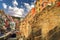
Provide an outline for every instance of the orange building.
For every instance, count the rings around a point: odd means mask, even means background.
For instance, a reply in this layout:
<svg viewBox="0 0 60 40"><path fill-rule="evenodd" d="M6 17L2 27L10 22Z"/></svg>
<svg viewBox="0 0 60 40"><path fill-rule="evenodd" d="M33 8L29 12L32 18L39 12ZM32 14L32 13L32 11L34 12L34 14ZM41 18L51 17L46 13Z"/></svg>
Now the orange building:
<svg viewBox="0 0 60 40"><path fill-rule="evenodd" d="M20 25L20 31L22 35L23 35L27 38L29 35L31 31L31 26L29 22L32 20L35 15L43 10L48 4L48 3L52 2L50 3L55 3L55 0L36 0L35 7L31 9L31 10L28 14L24 19L24 21L23 19Z"/></svg>
<svg viewBox="0 0 60 40"><path fill-rule="evenodd" d="M53 5L55 4L56 0L36 0L35 7L37 12L39 12L45 8L48 4Z"/></svg>
<svg viewBox="0 0 60 40"><path fill-rule="evenodd" d="M31 31L31 27L29 23L29 22L33 17L35 14L35 8L32 8L31 10L25 18L21 23L20 26L20 30L21 34L25 36L27 38L29 35Z"/></svg>

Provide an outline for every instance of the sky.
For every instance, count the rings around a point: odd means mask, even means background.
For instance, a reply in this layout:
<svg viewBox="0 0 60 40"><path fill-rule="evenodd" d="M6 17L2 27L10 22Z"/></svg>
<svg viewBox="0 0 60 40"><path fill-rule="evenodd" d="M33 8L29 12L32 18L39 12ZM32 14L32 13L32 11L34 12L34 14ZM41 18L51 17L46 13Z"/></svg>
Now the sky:
<svg viewBox="0 0 60 40"><path fill-rule="evenodd" d="M17 17L25 17L32 8L34 8L34 3L37 1L35 0L0 0L0 11L1 9L5 11L6 14Z"/></svg>

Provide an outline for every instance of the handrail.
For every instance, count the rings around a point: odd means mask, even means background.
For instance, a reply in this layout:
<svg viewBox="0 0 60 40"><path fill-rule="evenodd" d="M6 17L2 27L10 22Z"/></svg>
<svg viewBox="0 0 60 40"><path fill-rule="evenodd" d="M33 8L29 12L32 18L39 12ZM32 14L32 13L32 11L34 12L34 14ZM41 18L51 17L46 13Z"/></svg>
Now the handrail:
<svg viewBox="0 0 60 40"><path fill-rule="evenodd" d="M42 35L35 37L36 38L42 37Z"/></svg>
<svg viewBox="0 0 60 40"><path fill-rule="evenodd" d="M13 34L11 33L15 30L13 30L9 32L0 37L0 39L6 37L11 34Z"/></svg>
<svg viewBox="0 0 60 40"><path fill-rule="evenodd" d="M49 38L49 39L56 33L60 31L60 30L58 30L54 32Z"/></svg>

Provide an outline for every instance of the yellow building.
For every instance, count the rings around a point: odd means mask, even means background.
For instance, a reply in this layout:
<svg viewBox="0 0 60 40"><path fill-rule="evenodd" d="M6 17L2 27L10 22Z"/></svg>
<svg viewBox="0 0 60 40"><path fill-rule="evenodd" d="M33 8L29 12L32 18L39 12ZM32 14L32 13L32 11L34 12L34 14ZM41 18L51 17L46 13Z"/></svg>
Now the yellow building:
<svg viewBox="0 0 60 40"><path fill-rule="evenodd" d="M46 0L45 1L43 0L36 0L35 7L36 8L32 8L30 12L28 14L24 19L24 21L23 19L20 25L20 30L21 34L25 36L27 38L29 35L31 31L31 25L33 24L30 23L34 16L43 10L48 4L48 3L52 2L50 3L55 3L55 0L48 0L50 1Z"/></svg>
<svg viewBox="0 0 60 40"><path fill-rule="evenodd" d="M29 22L33 17L35 13L35 8L32 8L31 10L25 18L21 23L20 26L20 30L21 34L25 36L25 38L27 38L31 32L31 27L29 23Z"/></svg>
<svg viewBox="0 0 60 40"><path fill-rule="evenodd" d="M50 3L55 4L56 0L36 0L35 7L37 12L39 12L43 10L47 5L51 5L52 4Z"/></svg>

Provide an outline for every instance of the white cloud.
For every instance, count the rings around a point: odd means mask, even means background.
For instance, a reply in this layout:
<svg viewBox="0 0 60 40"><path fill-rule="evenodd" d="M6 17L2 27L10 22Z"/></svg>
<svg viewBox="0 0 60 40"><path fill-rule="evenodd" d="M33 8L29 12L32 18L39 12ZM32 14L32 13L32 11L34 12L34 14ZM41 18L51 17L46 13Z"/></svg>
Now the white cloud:
<svg viewBox="0 0 60 40"><path fill-rule="evenodd" d="M24 4L28 11L31 9L30 5L28 3L24 3Z"/></svg>
<svg viewBox="0 0 60 40"><path fill-rule="evenodd" d="M10 15L19 17L23 17L22 16L24 12L24 9L16 7L13 7L9 6L9 12L8 10L9 14Z"/></svg>
<svg viewBox="0 0 60 40"><path fill-rule="evenodd" d="M15 0L13 2L12 0L13 6L17 6L18 4L19 3Z"/></svg>
<svg viewBox="0 0 60 40"><path fill-rule="evenodd" d="M25 7L29 10L31 9L31 7L28 3L24 3Z"/></svg>
<svg viewBox="0 0 60 40"><path fill-rule="evenodd" d="M28 11L32 9L34 6L32 3L31 5L28 3L24 3L24 4Z"/></svg>
<svg viewBox="0 0 60 40"><path fill-rule="evenodd" d="M34 8L34 5L31 5L31 8Z"/></svg>
<svg viewBox="0 0 60 40"><path fill-rule="evenodd" d="M36 0L33 2L35 3L36 1Z"/></svg>
<svg viewBox="0 0 60 40"><path fill-rule="evenodd" d="M26 16L27 12L25 12L23 8L19 8L16 6L13 7L9 6L8 11L9 9L8 13L9 11L9 15L18 17L22 17ZM31 6L29 3L24 3L25 7L26 7L28 12L34 7L33 3Z"/></svg>
<svg viewBox="0 0 60 40"><path fill-rule="evenodd" d="M9 9L13 9L10 5L9 8Z"/></svg>
<svg viewBox="0 0 60 40"><path fill-rule="evenodd" d="M24 11L24 9L23 8L19 8L17 7L18 3L16 0L14 0L13 2L12 0L13 6L14 7L9 6L8 8L9 12L8 10L9 15L19 17L23 17Z"/></svg>
<svg viewBox="0 0 60 40"><path fill-rule="evenodd" d="M4 3L2 4L4 8L5 10L7 7L8 6Z"/></svg>
<svg viewBox="0 0 60 40"><path fill-rule="evenodd" d="M3 2L3 6L5 9L8 8L8 14L12 16L19 17L24 17L28 14L26 13L29 12L34 6L32 2L31 6L29 3L24 3L24 5L26 8L25 10L21 4L21 8L19 8L17 7L18 3L16 0L14 0L12 1L13 7L11 6L9 6L4 3ZM27 11L25 11L26 9ZM7 8L7 6L8 6L8 7Z"/></svg>

